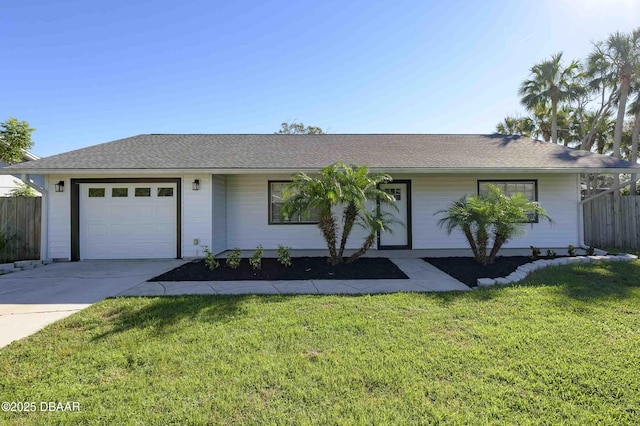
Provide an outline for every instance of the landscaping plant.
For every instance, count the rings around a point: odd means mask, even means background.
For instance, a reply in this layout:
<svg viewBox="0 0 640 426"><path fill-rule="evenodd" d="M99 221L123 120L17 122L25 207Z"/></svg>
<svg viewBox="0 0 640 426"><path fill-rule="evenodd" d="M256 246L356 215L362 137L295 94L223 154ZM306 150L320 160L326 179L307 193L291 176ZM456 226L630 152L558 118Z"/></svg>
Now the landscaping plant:
<svg viewBox="0 0 640 426"><path fill-rule="evenodd" d="M529 256L532 260L536 260L540 257L541 253L541 249L533 246L530 246L531 252L533 253Z"/></svg>
<svg viewBox="0 0 640 426"><path fill-rule="evenodd" d="M258 245L256 250L252 255L249 260L249 262L253 269L261 269L262 258L264 250L263 249L262 245Z"/></svg>
<svg viewBox="0 0 640 426"><path fill-rule="evenodd" d="M367 204L377 202L387 204L395 207L395 198L386 192L379 189L377 185L393 180L388 174L370 173L366 166L348 165L338 162L320 170L319 177L312 177L302 172L297 173L292 176L292 183L288 185L284 192L285 201L281 208L283 215L289 217L299 213L308 218L312 210L320 209L319 227L327 244L329 255L329 263L334 265L344 262L343 256L347 241L355 223L359 222L366 226L371 222L369 217L372 213L368 211ZM333 212L334 208L342 208L342 224L338 227L338 220Z"/></svg>
<svg viewBox="0 0 640 426"><path fill-rule="evenodd" d="M545 210L529 200L521 193L508 197L495 185L489 185L489 194L464 197L456 201L446 210L438 212L446 215L438 221L439 226L444 227L449 234L455 229L462 230L478 263L485 265L493 262L502 246L512 238L524 232L524 226L531 214L535 214L552 222ZM489 249L490 241L494 245Z"/></svg>
<svg viewBox="0 0 640 426"><path fill-rule="evenodd" d="M205 259L205 263L207 267L211 270L217 269L220 265L219 261L215 258L213 254L208 247L209 246L204 245L203 248Z"/></svg>
<svg viewBox="0 0 640 426"><path fill-rule="evenodd" d="M572 257L576 256L575 246L574 248L574 246L570 244L567 251L568 252L568 256Z"/></svg>
<svg viewBox="0 0 640 426"><path fill-rule="evenodd" d="M290 253L290 251L291 247L284 246L282 245L278 245L277 254L277 258L279 263L286 267L290 267L292 264L292 259Z"/></svg>
<svg viewBox="0 0 640 426"><path fill-rule="evenodd" d="M593 256L595 253L595 247L593 246L589 246L586 250L585 248L586 254L586 255L591 256Z"/></svg>
<svg viewBox="0 0 640 426"><path fill-rule="evenodd" d="M378 209L376 209L368 214L364 214L359 217L358 225L366 229L369 233L363 244L347 261L347 263L351 263L363 255L372 247L376 240L377 235L382 232L392 232L390 225L399 222L394 216L388 213L382 212Z"/></svg>
<svg viewBox="0 0 640 426"><path fill-rule="evenodd" d="M549 248L546 252L546 256L550 258L555 258L556 256L556 252L554 250L550 249Z"/></svg>
<svg viewBox="0 0 640 426"><path fill-rule="evenodd" d="M233 269L237 269L239 267L241 260L241 250L238 248L234 248L231 252L227 254L226 259L226 264L229 268Z"/></svg>

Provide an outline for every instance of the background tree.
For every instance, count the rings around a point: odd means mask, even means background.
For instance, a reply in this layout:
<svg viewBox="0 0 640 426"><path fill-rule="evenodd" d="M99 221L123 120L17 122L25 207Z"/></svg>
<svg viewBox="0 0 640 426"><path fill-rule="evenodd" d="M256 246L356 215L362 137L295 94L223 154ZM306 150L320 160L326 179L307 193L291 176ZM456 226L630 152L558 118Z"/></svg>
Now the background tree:
<svg viewBox="0 0 640 426"><path fill-rule="evenodd" d="M505 135L519 135L529 137L534 137L537 133L534 121L529 117L522 117L516 116L514 117L508 116L501 122L496 125L496 132Z"/></svg>
<svg viewBox="0 0 640 426"><path fill-rule="evenodd" d="M614 105L617 92L617 82L615 68L606 56L603 42L595 42L594 49L587 58L586 63L586 70L585 77L587 82L585 87L587 95L595 95L599 102L598 109L587 112L584 107L579 113L582 136L580 140L580 148L586 150L591 150L595 141L596 133L602 129L604 121L610 117L610 109Z"/></svg>
<svg viewBox="0 0 640 426"><path fill-rule="evenodd" d="M35 129L29 127L28 121L20 121L15 118L11 117L4 122L0 123L0 161L10 164L21 162L23 158L25 151L29 150L33 145L31 138L31 134Z"/></svg>
<svg viewBox="0 0 640 426"><path fill-rule="evenodd" d="M640 89L639 89L634 102L630 104L629 113L634 116L633 123L631 143L630 161L637 164L640 133ZM632 195L637 195L637 183L638 175L634 173L631 177L632 181L630 189Z"/></svg>
<svg viewBox="0 0 640 426"><path fill-rule="evenodd" d="M286 122L281 123L281 128L275 133L278 134L324 134L324 131L320 127L307 125L306 127L303 123L294 122L290 123Z"/></svg>
<svg viewBox="0 0 640 426"><path fill-rule="evenodd" d="M391 176L386 174L370 173L366 166L346 165L339 162L322 169L318 177L312 177L303 172L296 173L292 177L292 182L285 188L284 195L285 200L281 208L283 216L292 216L299 213L307 217L316 209L320 209L319 227L327 244L329 255L329 263L335 265L343 262L344 251L354 223L362 223L366 226L370 224L377 225L376 221L367 207L367 202L380 202L395 206L395 198L378 188L379 184L391 181ZM342 208L341 236L339 236L338 220L332 210ZM352 261L359 256L354 256L347 261ZM376 219L383 220L384 216Z"/></svg>
<svg viewBox="0 0 640 426"><path fill-rule="evenodd" d="M14 180L16 187L9 191L9 196L14 197L33 197L37 196L37 192L25 183L19 182Z"/></svg>
<svg viewBox="0 0 640 426"><path fill-rule="evenodd" d="M577 99L584 90L576 81L580 70L580 63L574 60L565 68L562 63L562 52L554 55L549 59L535 65L531 68L531 79L523 81L519 93L522 97L521 102L530 112L542 105L551 107L551 139L553 143L558 143L558 108L560 103Z"/></svg>
<svg viewBox="0 0 640 426"><path fill-rule="evenodd" d="M629 91L633 77L637 71L640 60L640 28L629 34L625 34L618 32L610 35L606 43L606 48L605 55L615 68L619 86L618 105L618 110L613 142L613 157L620 158L622 135Z"/></svg>

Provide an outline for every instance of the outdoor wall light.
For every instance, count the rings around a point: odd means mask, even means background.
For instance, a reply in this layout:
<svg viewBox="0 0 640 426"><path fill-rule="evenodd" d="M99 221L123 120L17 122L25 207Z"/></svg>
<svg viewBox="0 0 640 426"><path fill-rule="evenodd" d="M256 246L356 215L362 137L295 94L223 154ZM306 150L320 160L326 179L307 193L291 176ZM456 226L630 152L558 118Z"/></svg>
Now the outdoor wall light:
<svg viewBox="0 0 640 426"><path fill-rule="evenodd" d="M55 184L55 192L64 192L64 180L63 182L62 180Z"/></svg>
<svg viewBox="0 0 640 426"><path fill-rule="evenodd" d="M199 179L195 179L192 184L192 188L195 192L196 191L200 189L200 181Z"/></svg>

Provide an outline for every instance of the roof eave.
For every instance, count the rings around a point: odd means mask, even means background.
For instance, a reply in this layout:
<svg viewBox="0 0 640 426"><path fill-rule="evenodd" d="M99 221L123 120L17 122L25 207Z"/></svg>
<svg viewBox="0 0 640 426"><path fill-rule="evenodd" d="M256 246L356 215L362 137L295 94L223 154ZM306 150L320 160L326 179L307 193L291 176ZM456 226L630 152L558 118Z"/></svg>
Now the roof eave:
<svg viewBox="0 0 640 426"><path fill-rule="evenodd" d="M156 176L161 175L198 174L259 174L294 173L299 171L308 172L315 172L320 168L219 168L168 169L55 169L5 168L0 168L0 175L30 174L35 175L124 175L128 174ZM527 173L548 174L603 173L610 174L640 174L640 167L636 168L579 167L565 168L521 168L511 167L489 168L397 168L370 167L370 171L392 173L451 174L489 174Z"/></svg>

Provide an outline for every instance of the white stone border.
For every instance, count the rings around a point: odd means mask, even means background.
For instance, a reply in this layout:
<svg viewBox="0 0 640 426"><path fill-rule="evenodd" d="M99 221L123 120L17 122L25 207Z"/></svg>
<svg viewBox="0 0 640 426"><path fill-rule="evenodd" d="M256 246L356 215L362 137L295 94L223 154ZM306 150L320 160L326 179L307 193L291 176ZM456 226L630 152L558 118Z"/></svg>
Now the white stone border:
<svg viewBox="0 0 640 426"><path fill-rule="evenodd" d="M585 256L563 257L552 259L541 259L520 266L512 273L505 277L495 278L481 278L477 280L477 287L489 287L498 284L502 285L507 284L516 283L523 279L528 275L536 270L555 265L563 265L575 263L584 263L598 261L626 261L628 262L638 260L637 256L630 254L618 254L616 255L603 255Z"/></svg>
<svg viewBox="0 0 640 426"><path fill-rule="evenodd" d="M45 260L34 260L16 261L12 263L0 264L0 275L21 271L42 266L52 263L52 259Z"/></svg>

